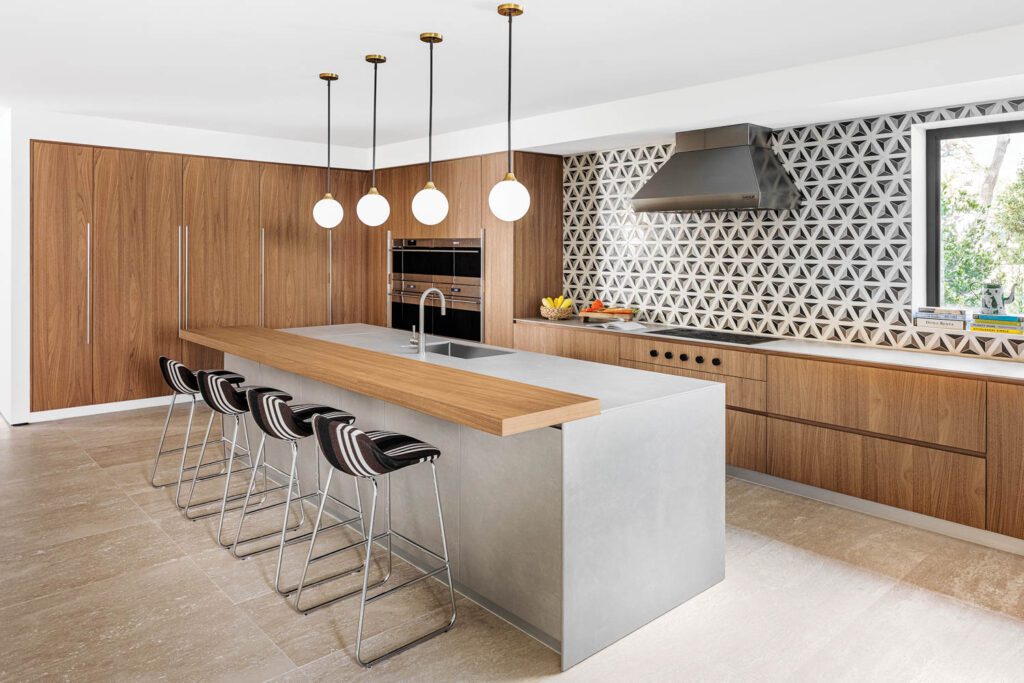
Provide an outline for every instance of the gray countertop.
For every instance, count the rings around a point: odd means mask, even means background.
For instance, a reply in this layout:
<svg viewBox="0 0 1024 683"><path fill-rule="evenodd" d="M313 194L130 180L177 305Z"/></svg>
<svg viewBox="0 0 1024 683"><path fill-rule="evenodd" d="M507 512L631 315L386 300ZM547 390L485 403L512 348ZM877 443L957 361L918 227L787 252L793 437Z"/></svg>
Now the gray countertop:
<svg viewBox="0 0 1024 683"><path fill-rule="evenodd" d="M514 351L505 355L468 359L453 358L427 352L425 362L599 399L603 412L626 406L691 392L703 391L719 385L711 382L523 351ZM396 356L417 357L417 350L409 345L410 332L362 324L337 325L286 329L282 331ZM459 340L452 340L463 344L492 348L500 348ZM428 334L428 343L448 339Z"/></svg>
<svg viewBox="0 0 1024 683"><path fill-rule="evenodd" d="M736 349L819 357L823 359L841 360L893 366L899 368L911 368L1015 381L1024 381L1024 363L1015 361L968 357L960 355L893 349L875 346L846 344L811 340L800 340L779 338L773 341L751 345L714 342L714 345L728 346ZM632 332L609 331L589 325L585 325L578 319L563 321L550 321L539 317L518 319L524 322L592 330L600 332L645 336L663 341L672 341L686 343L709 343L696 340L650 334L651 332L681 326L669 325L645 324L645 330Z"/></svg>

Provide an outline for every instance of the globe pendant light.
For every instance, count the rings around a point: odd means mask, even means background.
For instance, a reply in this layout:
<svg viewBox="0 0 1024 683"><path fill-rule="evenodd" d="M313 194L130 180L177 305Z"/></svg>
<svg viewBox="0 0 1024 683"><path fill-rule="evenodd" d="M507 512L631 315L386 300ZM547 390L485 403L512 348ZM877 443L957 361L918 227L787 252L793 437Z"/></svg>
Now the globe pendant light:
<svg viewBox="0 0 1024 683"><path fill-rule="evenodd" d="M530 207L530 196L526 187L516 179L514 173L511 137L512 51L512 17L522 15L524 11L520 5L512 3L505 3L498 6L497 10L499 14L508 18L509 39L508 44L507 135L507 162L508 170L504 178L493 186L488 197L488 203L492 212L498 219L511 222L521 219Z"/></svg>
<svg viewBox="0 0 1024 683"><path fill-rule="evenodd" d="M330 174L331 166L330 161L331 141L331 108L330 87L332 82L338 80L338 75L333 73L320 73L319 78L327 83L327 166L325 172L325 183L326 189L324 197L317 201L313 208L313 219L321 228L332 229L341 223L344 215L343 207L332 195L330 191Z"/></svg>
<svg viewBox="0 0 1024 683"><path fill-rule="evenodd" d="M377 121L377 77L378 65L386 62L386 58L382 55L366 55L365 60L373 65L374 75L373 100L372 165L371 188L357 203L356 212L361 222L370 227L380 226L387 220L390 214L390 205L386 198L379 193L376 184L376 143Z"/></svg>
<svg viewBox="0 0 1024 683"><path fill-rule="evenodd" d="M416 219L421 223L432 226L441 222L448 214L449 206L447 198L433 183L432 170L432 117L433 95L433 50L435 44L442 42L443 38L441 34L435 33L422 33L419 38L423 42L428 43L430 52L430 68L428 118L428 180L424 187L414 197L412 201L412 212Z"/></svg>

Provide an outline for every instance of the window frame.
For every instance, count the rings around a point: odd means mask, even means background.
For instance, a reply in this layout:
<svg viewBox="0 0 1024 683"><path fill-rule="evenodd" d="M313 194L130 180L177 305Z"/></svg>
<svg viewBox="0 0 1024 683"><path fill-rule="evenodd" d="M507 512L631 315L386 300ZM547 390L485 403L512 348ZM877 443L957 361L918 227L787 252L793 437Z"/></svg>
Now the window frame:
<svg viewBox="0 0 1024 683"><path fill-rule="evenodd" d="M967 124L955 126L926 129L925 134L926 201L927 205L925 252L926 280L926 306L941 306L942 277L941 211L941 162L940 149L942 140L1006 134L1015 134L1024 133L1024 118L1005 121Z"/></svg>

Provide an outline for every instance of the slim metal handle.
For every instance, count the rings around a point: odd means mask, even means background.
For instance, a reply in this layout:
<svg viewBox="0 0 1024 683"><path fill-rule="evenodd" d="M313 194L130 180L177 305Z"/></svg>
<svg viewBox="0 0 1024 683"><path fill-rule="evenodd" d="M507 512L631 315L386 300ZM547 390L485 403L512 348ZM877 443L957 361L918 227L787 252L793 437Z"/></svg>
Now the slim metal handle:
<svg viewBox="0 0 1024 683"><path fill-rule="evenodd" d="M180 330L182 321L182 231L182 227L179 223L177 231L177 321L177 329Z"/></svg>
<svg viewBox="0 0 1024 683"><path fill-rule="evenodd" d="M260 326L265 326L265 230L262 226L260 229L260 269L259 273L260 281L259 310L259 316Z"/></svg>
<svg viewBox="0 0 1024 683"><path fill-rule="evenodd" d="M189 227L186 223L184 235L184 294L184 329L188 330L189 324L188 307L189 297L188 299L189 280L188 276L189 256Z"/></svg>
<svg viewBox="0 0 1024 683"><path fill-rule="evenodd" d="M91 344L91 316L92 312L91 307L91 223L87 221L86 240L86 275L87 279L86 286L86 336L85 341L87 345Z"/></svg>

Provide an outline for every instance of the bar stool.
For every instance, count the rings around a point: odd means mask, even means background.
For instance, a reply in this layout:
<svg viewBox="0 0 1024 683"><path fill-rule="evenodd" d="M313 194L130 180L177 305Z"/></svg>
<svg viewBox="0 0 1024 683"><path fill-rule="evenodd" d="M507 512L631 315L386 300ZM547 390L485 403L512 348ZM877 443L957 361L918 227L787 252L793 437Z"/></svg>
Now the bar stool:
<svg viewBox="0 0 1024 683"><path fill-rule="evenodd" d="M231 478L234 473L252 469L253 465L247 425L242 417L249 411L246 391L252 387L238 386L224 376L215 372L197 371L196 378L201 396L212 412L206 429L206 437L193 475L188 497L183 512L186 518L194 520L216 515L220 516L217 534L218 543L224 548L232 544L223 540L223 525L228 502L243 498L244 494L229 495ZM230 418L234 423L227 460L227 469L222 475L225 479L223 496L193 503L196 482L203 480L199 475L201 468L224 461L205 462L206 446L214 417L221 414L222 424ZM244 433L245 448L240 451L245 454L249 462L247 467L234 469L234 462L238 447L238 433L240 425ZM203 506L220 501L220 508L193 515L192 506ZM264 469L262 496L283 486L268 490L266 484L266 473Z"/></svg>
<svg viewBox="0 0 1024 683"><path fill-rule="evenodd" d="M175 503L179 510L183 508L180 497L181 483L186 472L192 472L194 467L185 467L188 449L192 447L205 447L208 443L209 429L203 444L189 444L196 403L199 392L199 388L195 373L178 361L162 356L159 359L159 366L165 382L172 390L172 400L169 405L153 465L150 482L153 487L160 489L175 483ZM187 426L183 447L164 450L169 423L174 408L180 396L186 396L190 401ZM172 480L162 483L157 483L157 473L161 456L181 451L181 458L176 482ZM226 370L210 371L232 384L240 384L245 380L242 376ZM214 443L225 443L222 429L222 434ZM200 480L216 477L220 475L208 475ZM206 464L211 465L218 463L212 462ZM226 459L217 462L227 462Z"/></svg>
<svg viewBox="0 0 1024 683"><path fill-rule="evenodd" d="M388 431L374 431L364 432L342 420L333 419L324 414L313 417L313 425L319 449L332 467L327 478L328 488L335 469L357 478L369 478L373 485L373 494L368 527L372 535L378 495L378 477L383 476L388 478L388 517L390 518L390 473L423 462L431 465L443 556L439 555L390 528L389 518L386 533L365 540L365 554L356 646L356 660L367 668L382 660L400 653L451 629L456 619L456 606L436 473L436 461L441 454L438 448L408 436ZM447 576L451 606L451 614L447 624L367 661L361 658L362 635L365 611L367 604L391 595L402 589L444 572ZM390 537L395 536L443 563L440 567L372 596L367 597L369 572L373 542L385 534L389 538L388 553L391 554ZM296 595L296 606L298 604L323 514L325 501L322 499L314 526L306 562Z"/></svg>
<svg viewBox="0 0 1024 683"><path fill-rule="evenodd" d="M313 431L311 421L315 415L323 415L346 424L354 423L356 417L344 411L317 404L288 405L292 397L282 390L260 388L247 391L247 400L253 420L263 433L257 450L255 466L272 469L289 480L280 536L274 584L275 590L282 595L289 595L301 586L282 587L281 580L284 550L286 546L310 538L311 531L288 538L287 532L301 526L305 519L302 501L313 496L318 496L323 504L328 498L355 512L356 516L336 523L327 528L363 523L358 486L356 486L356 508L330 495L326 487L321 488L318 464L317 491L303 495L299 483L297 465L299 441L312 435ZM277 532L265 534L241 540L241 532L246 516L280 506L281 502L261 506L253 510L248 509L250 496L255 488L256 471L254 468L232 548L233 555L242 558L271 550L275 546L239 554L237 545L274 536ZM288 442L291 452L291 466L288 475L266 462L266 437ZM294 527L288 527L292 502L299 503L300 522ZM317 585L352 572L348 571L310 582L306 587Z"/></svg>

